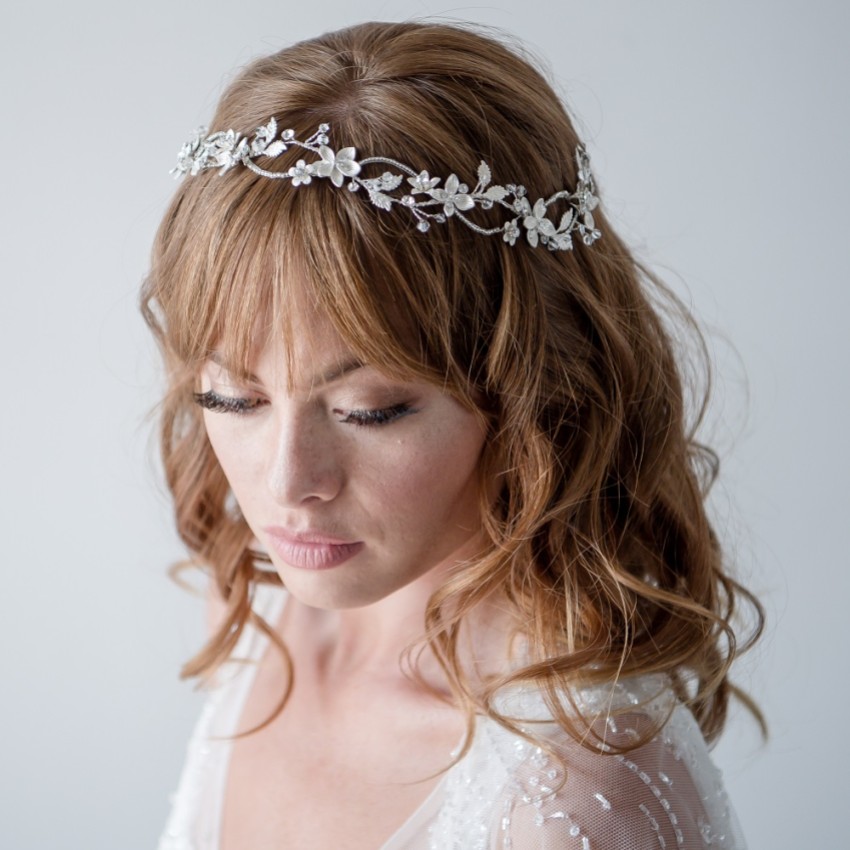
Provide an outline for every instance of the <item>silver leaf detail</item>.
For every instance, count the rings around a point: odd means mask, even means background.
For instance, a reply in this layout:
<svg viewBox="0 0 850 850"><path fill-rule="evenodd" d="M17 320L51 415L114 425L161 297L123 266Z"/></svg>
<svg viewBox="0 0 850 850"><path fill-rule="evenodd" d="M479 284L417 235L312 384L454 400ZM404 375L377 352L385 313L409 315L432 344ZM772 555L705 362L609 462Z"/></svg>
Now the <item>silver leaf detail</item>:
<svg viewBox="0 0 850 850"><path fill-rule="evenodd" d="M371 191L369 194L370 200L374 205L386 211L390 211L392 206L392 202L389 196L377 191Z"/></svg>
<svg viewBox="0 0 850 850"><path fill-rule="evenodd" d="M381 189L385 191L393 191L400 185L403 180L403 175L384 174L381 178L379 178L378 184Z"/></svg>
<svg viewBox="0 0 850 850"><path fill-rule="evenodd" d="M481 161L478 168L478 177L480 189L484 189L491 182L491 172L485 161Z"/></svg>

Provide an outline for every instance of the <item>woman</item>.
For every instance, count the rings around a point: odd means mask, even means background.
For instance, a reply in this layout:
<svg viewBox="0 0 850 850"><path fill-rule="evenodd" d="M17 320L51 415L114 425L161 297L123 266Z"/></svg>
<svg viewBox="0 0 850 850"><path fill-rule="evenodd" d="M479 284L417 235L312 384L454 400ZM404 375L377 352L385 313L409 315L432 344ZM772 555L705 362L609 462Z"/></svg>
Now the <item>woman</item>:
<svg viewBox="0 0 850 850"><path fill-rule="evenodd" d="M726 572L703 503L714 466L686 423L683 382L659 305L666 292L642 270L606 222L586 154L562 105L539 73L515 51L467 28L373 22L301 43L251 64L223 95L209 133L202 129L181 151L176 173L185 177L159 231L142 304L167 361L170 387L162 409L162 451L181 536L211 581L209 642L183 671L211 683L161 848L599 848L744 846L705 744L721 732L733 687L726 676L737 650L730 615L741 598L759 606Z"/></svg>

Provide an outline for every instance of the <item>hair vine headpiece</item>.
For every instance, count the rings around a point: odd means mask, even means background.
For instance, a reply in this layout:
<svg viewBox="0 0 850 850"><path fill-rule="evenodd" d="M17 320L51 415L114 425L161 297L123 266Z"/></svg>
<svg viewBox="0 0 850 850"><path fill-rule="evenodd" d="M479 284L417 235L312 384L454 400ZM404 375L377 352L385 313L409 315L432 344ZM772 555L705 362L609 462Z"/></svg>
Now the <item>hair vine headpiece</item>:
<svg viewBox="0 0 850 850"><path fill-rule="evenodd" d="M324 123L305 141L296 140L294 130L286 129L278 136L276 119L272 118L268 123L258 128L250 139L231 129L207 135L207 127L198 128L179 152L177 165L171 172L176 177L196 174L205 169L218 168L222 174L240 163L258 175L274 179L290 179L293 186L307 185L315 178L328 178L336 187L342 187L347 179L349 191L366 190L372 204L388 212L395 204L407 208L417 220L417 228L425 233L432 222L442 223L454 216L476 232L487 236L501 233L505 242L513 246L524 228L527 241L532 246L544 245L550 250L572 250L572 234L577 231L585 245L590 245L602 235L595 226L592 212L598 204L588 156L581 145L575 151L579 180L574 191L564 189L531 205L525 187L519 184L491 185L491 170L483 160L478 167L477 183L472 190L453 173L439 186L441 179L390 158L375 156L357 160L355 147L345 147L336 151L329 147L330 124ZM287 171L277 172L260 168L254 160L261 157L276 158L292 145L318 155L318 159L308 163L301 159ZM511 216L501 227L483 228L464 215L476 207L490 210L496 204L509 211ZM400 170L403 174L387 171L375 178L359 177L362 167L381 163ZM548 207L561 200L569 203L569 209L563 213L557 226L547 217Z"/></svg>

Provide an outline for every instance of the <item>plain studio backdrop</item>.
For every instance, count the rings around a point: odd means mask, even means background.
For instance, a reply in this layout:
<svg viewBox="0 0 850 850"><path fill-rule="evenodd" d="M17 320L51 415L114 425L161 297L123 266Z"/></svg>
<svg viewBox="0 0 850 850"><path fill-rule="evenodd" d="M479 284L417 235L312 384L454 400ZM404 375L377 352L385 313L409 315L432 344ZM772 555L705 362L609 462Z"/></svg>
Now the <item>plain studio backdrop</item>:
<svg viewBox="0 0 850 850"><path fill-rule="evenodd" d="M769 617L765 640L738 668L736 679L760 701L771 726L766 746L741 709L715 751L752 848L846 847L848 648L848 287L848 6L843 2L507 1L478 6L446 6L433 2L183 2L151 0L136 4L50 1L6 9L1 39L3 154L0 315L3 375L0 379L2 501L0 846L13 850L148 850L156 845L201 697L177 677L178 666L202 641L202 604L167 580L166 567L180 556L147 418L162 385L155 353L136 308L153 232L175 186L168 172L191 129L209 120L222 85L250 58L323 31L366 20L431 16L479 22L510 31L546 60L586 139L608 214L631 244L690 302L709 329L717 365L716 394L707 435L723 456L722 476L711 503L721 535L743 579L763 597Z"/></svg>

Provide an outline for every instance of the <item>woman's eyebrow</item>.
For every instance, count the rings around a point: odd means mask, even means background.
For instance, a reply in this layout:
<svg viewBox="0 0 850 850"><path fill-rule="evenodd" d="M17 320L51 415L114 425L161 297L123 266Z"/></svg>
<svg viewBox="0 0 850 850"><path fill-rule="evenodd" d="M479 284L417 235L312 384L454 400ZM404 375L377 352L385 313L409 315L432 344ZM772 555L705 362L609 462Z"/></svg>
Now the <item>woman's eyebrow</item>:
<svg viewBox="0 0 850 850"><path fill-rule="evenodd" d="M254 383L260 383L256 375L252 373L241 373L240 375L241 370L232 368L234 367L227 362L225 358L219 351L214 350L209 353L208 358L213 363L221 368L232 377L240 376Z"/></svg>
<svg viewBox="0 0 850 850"><path fill-rule="evenodd" d="M315 389L339 380L348 374L366 365L358 358L352 357L335 365L327 371L312 378L310 386ZM231 374L238 374L227 363L223 355L216 350L209 353L209 360ZM243 376L254 383L261 383L254 373L248 373Z"/></svg>
<svg viewBox="0 0 850 850"><path fill-rule="evenodd" d="M353 357L338 364L320 376L314 377L311 387L321 387L338 380L356 369L363 368L366 364L357 358Z"/></svg>

